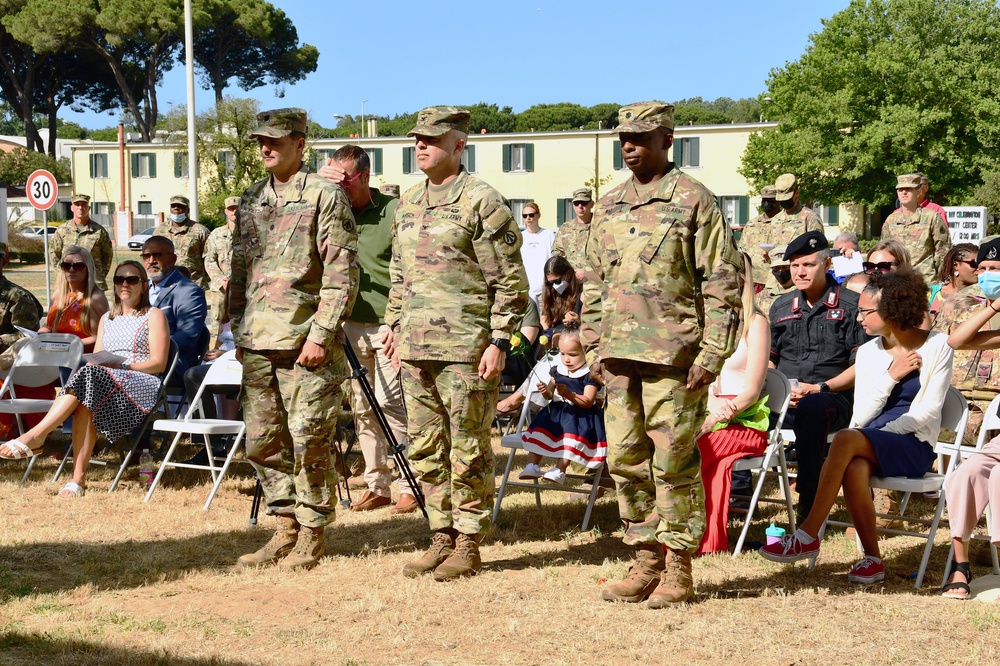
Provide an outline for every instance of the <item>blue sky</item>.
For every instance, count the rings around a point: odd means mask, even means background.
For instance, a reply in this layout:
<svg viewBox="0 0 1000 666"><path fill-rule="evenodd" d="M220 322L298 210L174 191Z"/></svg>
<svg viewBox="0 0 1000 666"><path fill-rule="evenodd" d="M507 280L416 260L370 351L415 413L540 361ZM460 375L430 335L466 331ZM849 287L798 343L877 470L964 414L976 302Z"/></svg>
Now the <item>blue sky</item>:
<svg viewBox="0 0 1000 666"><path fill-rule="evenodd" d="M259 99L263 109L299 105L323 126L335 126L334 114L361 115L363 99L366 115L394 115L436 104L469 104L481 101L512 107L516 113L538 103L572 102L587 106L602 102L626 103L650 99L674 100L698 96L705 98L756 96L764 90L769 71L801 56L810 34L822 30L821 20L847 7L850 0L827 0L754 2L750 0L668 0L640 4L587 0L479 1L438 5L397 0L377 2L336 2L328 0L271 0L291 17L302 42L315 45L320 51L318 70L277 97L271 85L246 92L230 86L226 94ZM157 96L162 112L187 101L182 64L166 74ZM62 117L93 129L116 124L117 114L74 113L66 109ZM213 104L212 92L197 87L196 108L200 110Z"/></svg>

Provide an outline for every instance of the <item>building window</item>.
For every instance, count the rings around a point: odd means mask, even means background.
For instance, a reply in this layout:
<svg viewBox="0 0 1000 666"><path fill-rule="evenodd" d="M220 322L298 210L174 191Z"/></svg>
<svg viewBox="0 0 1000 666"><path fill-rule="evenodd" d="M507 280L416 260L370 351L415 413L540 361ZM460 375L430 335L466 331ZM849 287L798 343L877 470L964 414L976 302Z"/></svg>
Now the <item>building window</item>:
<svg viewBox="0 0 1000 666"><path fill-rule="evenodd" d="M156 178L156 157L155 153L133 153L131 156L131 174L133 178Z"/></svg>
<svg viewBox="0 0 1000 666"><path fill-rule="evenodd" d="M700 138L694 137L692 138L675 138L674 143L674 162L680 167L700 167Z"/></svg>
<svg viewBox="0 0 1000 666"><path fill-rule="evenodd" d="M369 149L365 149L371 163L371 173L374 175L379 175L383 173L383 148L371 148Z"/></svg>
<svg viewBox="0 0 1000 666"><path fill-rule="evenodd" d="M625 168L622 153L622 145L620 140L614 140L613 145L613 168L616 170L621 170Z"/></svg>
<svg viewBox="0 0 1000 666"><path fill-rule="evenodd" d="M188 178L189 174L189 164L188 155L185 153L174 153L174 178Z"/></svg>
<svg viewBox="0 0 1000 666"><path fill-rule="evenodd" d="M520 228L523 230L525 225L522 216L521 218L522 211L524 206L533 201L533 199L510 199L509 201L511 210L514 218L517 222Z"/></svg>
<svg viewBox="0 0 1000 666"><path fill-rule="evenodd" d="M736 195L732 196L719 196L719 206L730 226L735 227L737 226L742 227L747 223L749 214L749 196Z"/></svg>
<svg viewBox="0 0 1000 666"><path fill-rule="evenodd" d="M575 211L572 200L571 198L562 198L557 200L557 205L556 209L557 213L557 227L575 218Z"/></svg>
<svg viewBox="0 0 1000 666"><path fill-rule="evenodd" d="M416 160L415 147L403 147L403 174L416 174L420 171Z"/></svg>
<svg viewBox="0 0 1000 666"><path fill-rule="evenodd" d="M223 151L219 151L217 155L218 167L220 175L230 176L235 171L235 153L232 151L225 150Z"/></svg>
<svg viewBox="0 0 1000 666"><path fill-rule="evenodd" d="M835 204L836 205L817 205L815 211L825 223L828 226L839 226L839 205Z"/></svg>
<svg viewBox="0 0 1000 666"><path fill-rule="evenodd" d="M89 155L90 177L93 179L108 179L108 157L107 153L94 153Z"/></svg>
<svg viewBox="0 0 1000 666"><path fill-rule="evenodd" d="M534 146L530 143L524 144L503 144L503 172L519 173L534 172Z"/></svg>
<svg viewBox="0 0 1000 666"><path fill-rule="evenodd" d="M461 160L461 163L469 173L476 173L475 150L475 146L471 145L467 145L464 150Z"/></svg>
<svg viewBox="0 0 1000 666"><path fill-rule="evenodd" d="M313 172L318 171L318 169L326 164L327 160L331 158L336 151L332 149L314 149L312 153L311 165Z"/></svg>
<svg viewBox="0 0 1000 666"><path fill-rule="evenodd" d="M137 207L137 213L140 215L153 215L152 202L148 201L139 201Z"/></svg>

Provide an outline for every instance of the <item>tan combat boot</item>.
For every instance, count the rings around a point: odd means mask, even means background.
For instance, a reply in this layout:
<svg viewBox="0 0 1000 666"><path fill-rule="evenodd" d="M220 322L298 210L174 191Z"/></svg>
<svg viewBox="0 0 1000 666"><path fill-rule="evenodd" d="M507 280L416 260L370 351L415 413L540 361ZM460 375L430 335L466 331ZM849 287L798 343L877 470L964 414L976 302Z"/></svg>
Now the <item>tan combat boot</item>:
<svg viewBox="0 0 1000 666"><path fill-rule="evenodd" d="M607 601L618 601L630 603L638 603L646 599L657 587L660 581L660 575L664 568L664 554L662 544L641 544L637 546L636 558L632 563L626 576L621 582L606 586L602 592L602 598Z"/></svg>
<svg viewBox="0 0 1000 666"><path fill-rule="evenodd" d="M660 577L659 584L649 597L648 608L657 609L688 602L692 596L693 592L692 562L690 553L686 551L668 549L665 552L665 559L664 568Z"/></svg>
<svg viewBox="0 0 1000 666"><path fill-rule="evenodd" d="M451 528L434 531L430 547L420 558L409 562L403 567L402 572L404 576L412 578L433 571L453 553L457 532Z"/></svg>
<svg viewBox="0 0 1000 666"><path fill-rule="evenodd" d="M435 581L443 582L477 574L481 567L481 560L479 550L479 543L481 535L470 535L459 533L456 539L454 552L435 569L433 576Z"/></svg>
<svg viewBox="0 0 1000 666"><path fill-rule="evenodd" d="M324 538L324 527L309 527L303 526L300 530L294 548L277 565L284 570L309 569L314 567L325 553Z"/></svg>
<svg viewBox="0 0 1000 666"><path fill-rule="evenodd" d="M300 527L294 516L278 516L279 526L275 533L269 541L257 551L243 555L238 558L237 566L243 568L264 566L276 563L287 555L295 546L298 536Z"/></svg>

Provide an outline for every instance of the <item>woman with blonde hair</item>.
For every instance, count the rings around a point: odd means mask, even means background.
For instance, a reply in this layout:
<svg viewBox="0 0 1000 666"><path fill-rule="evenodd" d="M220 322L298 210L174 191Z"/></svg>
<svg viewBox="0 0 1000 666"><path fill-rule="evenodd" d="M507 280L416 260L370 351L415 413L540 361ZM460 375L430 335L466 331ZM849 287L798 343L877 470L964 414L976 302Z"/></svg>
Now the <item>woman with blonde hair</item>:
<svg viewBox="0 0 1000 666"><path fill-rule="evenodd" d="M64 249L59 267L60 271L55 293L45 325L39 329L39 333L68 333L81 338L86 352L93 351L100 319L109 309L109 304L104 294L97 285L95 264L91 253L84 247L72 245Z"/></svg>
<svg viewBox="0 0 1000 666"><path fill-rule="evenodd" d="M863 264L863 269L866 274L871 275L875 273L886 273L911 268L911 261L908 250L899 241L890 239L881 241L869 252L866 260Z"/></svg>

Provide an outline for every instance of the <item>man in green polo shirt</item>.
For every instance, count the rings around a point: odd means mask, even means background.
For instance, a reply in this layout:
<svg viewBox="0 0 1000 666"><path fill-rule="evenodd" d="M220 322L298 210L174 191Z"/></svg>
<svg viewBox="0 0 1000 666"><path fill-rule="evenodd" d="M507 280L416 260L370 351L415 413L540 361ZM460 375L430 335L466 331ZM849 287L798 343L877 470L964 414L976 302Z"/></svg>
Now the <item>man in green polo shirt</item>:
<svg viewBox="0 0 1000 666"><path fill-rule="evenodd" d="M341 147L317 173L340 185L347 194L357 223L360 276L358 295L350 318L343 326L347 339L354 348L360 361L368 370L367 376L397 441L406 446L406 420L399 369L393 369L390 359L384 353L384 339L388 331L384 319L390 286L389 269L392 239L392 222L399 199L370 186L370 160L366 152L355 144ZM351 505L351 511L366 511L380 508L391 504L391 474L388 465L388 443L357 381L353 380L353 409L357 436L365 461L364 479L368 487L363 496ZM401 476L399 500L389 513L409 513L418 509L414 492Z"/></svg>

